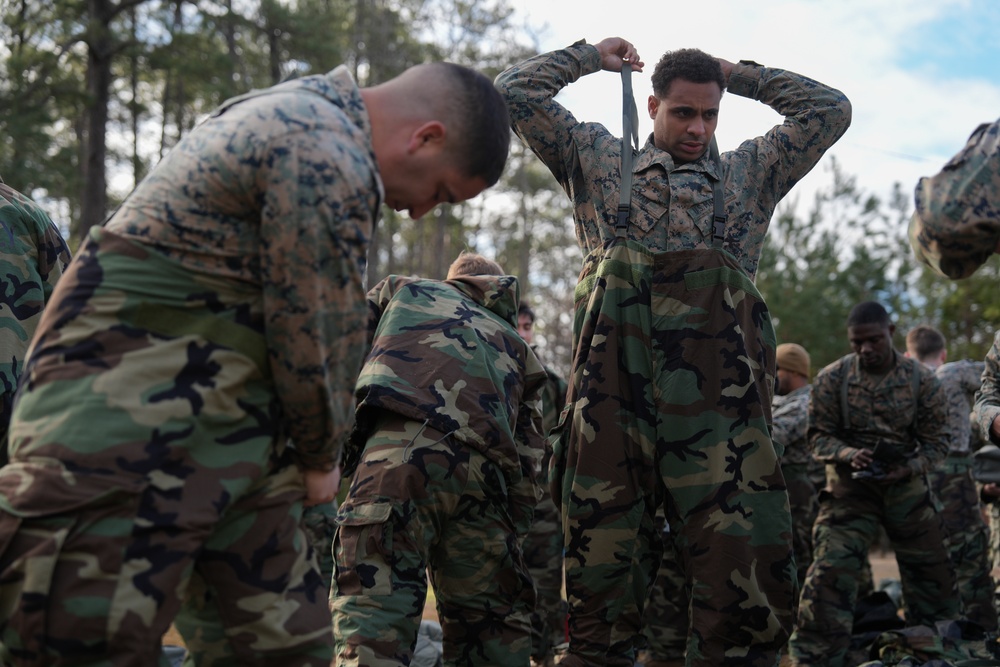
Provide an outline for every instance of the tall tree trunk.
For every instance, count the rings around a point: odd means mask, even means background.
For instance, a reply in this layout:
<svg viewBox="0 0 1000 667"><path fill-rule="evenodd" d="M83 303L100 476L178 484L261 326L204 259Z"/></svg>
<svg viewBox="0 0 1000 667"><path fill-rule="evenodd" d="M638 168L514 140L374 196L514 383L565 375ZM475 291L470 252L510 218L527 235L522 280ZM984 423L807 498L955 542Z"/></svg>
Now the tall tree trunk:
<svg viewBox="0 0 1000 667"><path fill-rule="evenodd" d="M133 135L132 150L133 189L143 178L143 167L139 147L139 126L140 104L138 98L139 61L137 47L132 47L130 55L130 105L129 105L131 129ZM130 31L133 44L138 44L137 31L137 10L133 7L130 11Z"/></svg>
<svg viewBox="0 0 1000 667"><path fill-rule="evenodd" d="M113 53L113 42L108 28L115 8L109 0L88 0L89 11L87 84L88 100L86 112L85 157L82 167L83 190L81 196L80 239L85 238L91 227L101 224L107 212L106 149L106 138L111 79L111 61Z"/></svg>

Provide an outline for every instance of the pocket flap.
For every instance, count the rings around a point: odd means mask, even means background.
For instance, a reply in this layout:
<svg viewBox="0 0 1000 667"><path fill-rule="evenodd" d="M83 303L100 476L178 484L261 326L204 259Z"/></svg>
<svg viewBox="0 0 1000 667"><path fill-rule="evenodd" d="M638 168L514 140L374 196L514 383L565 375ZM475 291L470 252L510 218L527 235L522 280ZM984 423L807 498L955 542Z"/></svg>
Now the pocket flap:
<svg viewBox="0 0 1000 667"><path fill-rule="evenodd" d="M345 505L340 508L338 519L339 524L345 526L361 526L384 523L390 517L392 510L392 504L387 502L379 502L354 505Z"/></svg>

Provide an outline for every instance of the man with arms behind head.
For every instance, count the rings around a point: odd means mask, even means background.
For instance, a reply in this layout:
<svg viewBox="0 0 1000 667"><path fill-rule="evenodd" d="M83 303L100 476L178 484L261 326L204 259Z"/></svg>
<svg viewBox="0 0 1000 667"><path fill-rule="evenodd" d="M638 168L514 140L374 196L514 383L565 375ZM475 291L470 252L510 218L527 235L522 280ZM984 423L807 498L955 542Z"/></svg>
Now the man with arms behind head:
<svg viewBox="0 0 1000 667"><path fill-rule="evenodd" d="M430 579L443 632L444 663L450 665L529 665L533 589L520 544L530 525L537 498L536 471L542 456L540 393L547 374L517 330L518 282L491 259L464 253L451 265L446 281L389 276L368 292L370 349L357 384L358 418L347 466L354 481L339 511L334 550L335 570L331 595L338 666L410 665Z"/></svg>
<svg viewBox="0 0 1000 667"><path fill-rule="evenodd" d="M809 438L816 457L827 463L827 486L820 495L820 507L814 530L813 557L803 587L796 628L788 645L794 666L849 667L848 654L860 573L880 524L885 529L899 565L907 625L933 625L939 620L957 618L959 608L954 574L945 545L947 537L926 473L943 461L948 449L947 407L940 383L929 369L893 349L892 336L895 329L885 309L877 302L864 302L853 307L847 321L848 338L853 352L823 369L814 381L809 416Z"/></svg>
<svg viewBox="0 0 1000 667"><path fill-rule="evenodd" d="M690 48L665 54L654 70L647 108L654 130L635 158L631 173L622 174L622 142L601 125L579 121L553 98L566 85L602 69L618 73L626 61L639 72L644 65L632 43L616 37L592 45L581 43L529 59L505 71L495 81L509 104L515 131L547 166L573 201L578 240L587 255L578 287L574 340L576 352L567 414L554 455L553 495L560 491L566 525L566 582L570 611L570 647L564 665L632 666L646 597L660 558L662 539L655 520L656 509L663 505L678 551L689 556L687 578L693 592L686 658L690 665L772 665L791 628L795 585L787 495L769 432L775 338L768 311L753 283L766 230L776 205L849 127L851 108L843 93L800 75L747 62L735 64ZM709 154L724 90L765 103L783 116L785 121L716 160ZM623 176L631 180L624 201L631 215L617 215Z"/></svg>
<svg viewBox="0 0 1000 667"><path fill-rule="evenodd" d="M93 230L60 282L42 320L9 432L11 463L0 471L0 607L8 611L0 628L5 664L106 660L107 664L156 664L161 638L174 618L196 663L328 665L333 652L327 593L299 524L303 504L330 502L338 489L340 450L353 422L353 391L365 344L364 268L368 244L382 201L417 218L438 203L466 200L497 180L507 157L509 130L505 107L489 80L461 66L435 63L419 65L380 85L359 90L345 66L229 100L179 143L137 187L105 226Z"/></svg>

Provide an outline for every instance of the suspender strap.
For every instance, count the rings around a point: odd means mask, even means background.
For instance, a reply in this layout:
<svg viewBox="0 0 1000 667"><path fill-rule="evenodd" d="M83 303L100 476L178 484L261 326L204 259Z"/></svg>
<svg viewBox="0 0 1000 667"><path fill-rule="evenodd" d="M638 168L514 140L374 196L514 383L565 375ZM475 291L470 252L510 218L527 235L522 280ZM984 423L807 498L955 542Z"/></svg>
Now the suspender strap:
<svg viewBox="0 0 1000 667"><path fill-rule="evenodd" d="M712 187L714 208L713 213L713 227L712 242L713 248L721 249L725 239L725 230L727 217L724 206L724 187L714 179L710 179ZM719 151L715 137L713 136L710 142L710 157L715 166L721 178L722 173L722 169Z"/></svg>
<svg viewBox="0 0 1000 667"><path fill-rule="evenodd" d="M848 374L856 355L853 353L844 357L841 363L841 410L842 426L845 431L850 431L850 426L848 392Z"/></svg>
<svg viewBox="0 0 1000 667"><path fill-rule="evenodd" d="M638 122L637 111L632 89L631 78L632 68L628 63L624 63L621 70L623 93L623 130L621 152L621 175L620 198L617 214L616 235L623 238L626 236L630 213L632 177L634 152L638 150Z"/></svg>

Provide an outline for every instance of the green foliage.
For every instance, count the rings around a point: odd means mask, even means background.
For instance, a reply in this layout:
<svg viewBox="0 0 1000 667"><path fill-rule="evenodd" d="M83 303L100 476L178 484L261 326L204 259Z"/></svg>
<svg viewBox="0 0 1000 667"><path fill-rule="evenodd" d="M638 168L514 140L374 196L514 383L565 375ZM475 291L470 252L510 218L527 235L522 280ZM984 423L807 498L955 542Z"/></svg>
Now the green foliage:
<svg viewBox="0 0 1000 667"><path fill-rule="evenodd" d="M865 300L879 301L890 311L897 328L895 339L897 348L905 349L905 333L915 324L926 323L939 328L949 341L949 359L983 358L1000 322L1000 302L995 289L1000 276L1000 264L993 260L968 281L950 281L917 264L908 243L907 235L912 193L897 184L887 203L861 189L853 177L844 176L835 160L826 162L832 181L829 188L818 193L808 217L800 218L787 209L780 211L772 223L763 251L756 283L765 298L775 322L779 342L797 342L810 351L814 371L850 352L846 334L846 319L851 307Z"/></svg>

